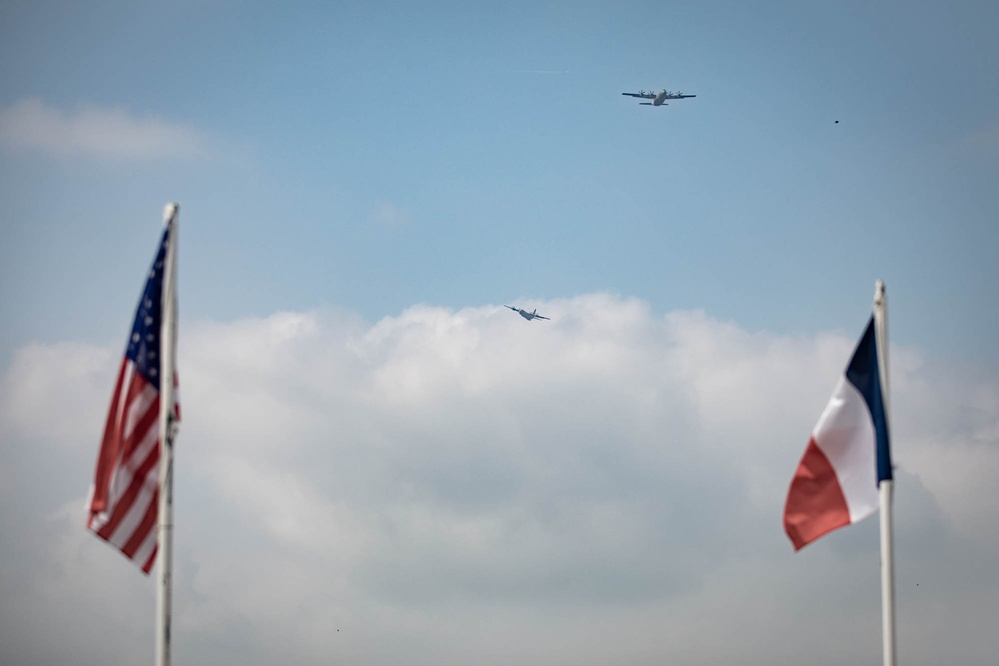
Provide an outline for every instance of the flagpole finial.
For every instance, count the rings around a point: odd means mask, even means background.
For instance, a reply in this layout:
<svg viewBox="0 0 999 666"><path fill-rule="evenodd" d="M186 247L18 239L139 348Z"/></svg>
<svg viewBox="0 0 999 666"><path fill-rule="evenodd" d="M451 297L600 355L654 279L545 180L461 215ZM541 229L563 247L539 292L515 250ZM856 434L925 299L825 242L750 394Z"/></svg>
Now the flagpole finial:
<svg viewBox="0 0 999 666"><path fill-rule="evenodd" d="M176 203L170 203L165 206L164 211L164 224L168 224L172 218L176 215L179 209L179 205Z"/></svg>
<svg viewBox="0 0 999 666"><path fill-rule="evenodd" d="M884 303L885 298L885 286L884 282L879 278L876 282L874 299L875 305L879 305Z"/></svg>

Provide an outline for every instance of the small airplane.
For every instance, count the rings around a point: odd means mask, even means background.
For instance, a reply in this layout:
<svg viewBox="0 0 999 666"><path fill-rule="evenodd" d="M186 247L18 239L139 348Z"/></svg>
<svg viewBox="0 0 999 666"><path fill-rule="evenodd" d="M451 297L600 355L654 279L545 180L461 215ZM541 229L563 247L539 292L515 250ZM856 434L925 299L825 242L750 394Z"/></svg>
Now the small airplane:
<svg viewBox="0 0 999 666"><path fill-rule="evenodd" d="M697 95L686 95L681 92L674 93L663 89L659 93L649 92L642 90L638 93L632 93L624 92L622 95L635 97L652 100L652 102L641 102L640 105L649 105L656 106L667 105L665 100L692 98Z"/></svg>
<svg viewBox="0 0 999 666"><path fill-rule="evenodd" d="M550 320L550 318L541 315L537 315L536 308L531 312L528 312L522 309L507 305L504 306L512 310L513 310L529 321L533 319Z"/></svg>

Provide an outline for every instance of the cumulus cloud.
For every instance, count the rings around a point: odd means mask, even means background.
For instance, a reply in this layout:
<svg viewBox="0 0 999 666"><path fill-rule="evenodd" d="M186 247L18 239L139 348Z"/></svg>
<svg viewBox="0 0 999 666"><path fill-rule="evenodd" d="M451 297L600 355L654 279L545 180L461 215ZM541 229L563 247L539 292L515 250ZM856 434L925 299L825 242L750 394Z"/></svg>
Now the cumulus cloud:
<svg viewBox="0 0 999 666"><path fill-rule="evenodd" d="M856 340L825 333L811 338L745 330L701 312L652 313L644 302L601 293L528 305L541 307L553 320L529 323L499 305L457 310L418 305L371 325L346 312L278 313L266 318L182 326L179 366L185 412L176 455L175 654L178 661L249 663L849 663L876 659L880 649L877 520L837 532L795 555L780 526L785 490L813 426ZM83 532L83 498L114 370L111 351L67 343L21 349L3 377L0 471L12 483L0 510L0 657L77 663L132 663L151 651L153 585L109 547ZM980 618L995 616L998 513L977 495L987 491L999 464L998 386L952 375L942 387L939 372L915 350L893 349L893 413L899 466L896 514L901 654L907 664L991 663ZM99 410L79 431L49 423L52 403L73 413ZM121 619L115 652L83 637ZM75 633L53 634L51 627L79 623ZM946 629L933 609L949 608Z"/></svg>
<svg viewBox="0 0 999 666"><path fill-rule="evenodd" d="M66 156L84 155L123 160L149 160L161 158L189 158L201 156L207 152L206 139L200 132L190 127L149 116L136 116L123 109L84 105L71 112L67 112L49 105L37 98L25 98L0 111L0 141L10 145L40 150L53 155Z"/></svg>

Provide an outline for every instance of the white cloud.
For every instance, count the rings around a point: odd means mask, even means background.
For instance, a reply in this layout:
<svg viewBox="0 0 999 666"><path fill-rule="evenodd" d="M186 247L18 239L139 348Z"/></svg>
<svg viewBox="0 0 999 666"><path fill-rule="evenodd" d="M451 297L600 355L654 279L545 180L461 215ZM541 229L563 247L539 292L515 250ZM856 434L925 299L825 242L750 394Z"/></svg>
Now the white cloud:
<svg viewBox="0 0 999 666"><path fill-rule="evenodd" d="M377 226L391 229L395 229L406 226L410 223L410 218L407 213L391 203L387 202L381 202L376 205L369 218L370 223Z"/></svg>
<svg viewBox="0 0 999 666"><path fill-rule="evenodd" d="M13 435L39 437L61 444L73 441L80 429L93 430L103 426L101 411L112 393L119 360L109 351L71 342L63 342L50 345L31 344L21 349L0 382L0 418ZM53 418L54 410L58 410L58 418Z"/></svg>
<svg viewBox="0 0 999 666"><path fill-rule="evenodd" d="M786 487L807 439L856 341L830 334L809 338L750 332L695 311L655 316L642 301L594 294L537 304L553 321L528 322L498 305L456 311L420 305L371 325L337 312L279 313L269 318L183 326L179 361L184 415L176 462L176 659L225 663L527 663L800 663L825 653L829 664L876 659L880 649L877 520L840 531L795 555L779 525ZM79 663L127 663L148 655L124 648L119 659L80 638L115 620L115 609L91 604L111 578L116 603L137 604L135 615L154 614L134 592L153 586L112 550L83 532L82 503L97 445L99 415L79 430L49 423L42 405L62 403L73 415L96 408L90 390L106 401L114 353L67 343L23 348L3 378L0 471L11 482L0 511L0 585L0 618L28 615L37 622L0 623L0 655L42 659L82 653ZM996 616L997 508L984 501L999 466L999 386L952 375L941 387L941 374L912 349L892 351L896 448L900 653L907 664L990 663L974 618ZM79 507L79 522L41 520L68 502ZM80 632L52 638L47 628L73 615ZM948 607L948 631L940 632L936 607Z"/></svg>
<svg viewBox="0 0 999 666"><path fill-rule="evenodd" d="M123 109L84 105L69 113L53 107L36 98L25 98L5 109L0 109L0 141L6 144L40 150L55 155L84 155L123 160L150 160L162 158L190 158L204 155L207 150L205 137L193 128L152 117L136 116Z"/></svg>

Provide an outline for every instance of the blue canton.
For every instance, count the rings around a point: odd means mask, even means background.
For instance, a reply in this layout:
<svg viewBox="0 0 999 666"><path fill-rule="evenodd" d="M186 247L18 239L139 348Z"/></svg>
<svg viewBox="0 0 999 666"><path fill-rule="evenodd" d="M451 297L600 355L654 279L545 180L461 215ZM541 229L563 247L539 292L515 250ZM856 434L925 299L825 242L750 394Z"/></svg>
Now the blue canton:
<svg viewBox="0 0 999 666"><path fill-rule="evenodd" d="M137 373L158 390L160 389L160 344L162 313L162 298L165 261L170 229L168 225L164 232L160 246L149 272L148 277L137 311L125 356L135 364Z"/></svg>

